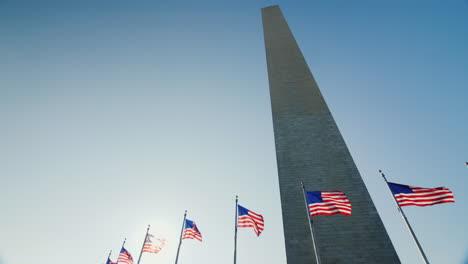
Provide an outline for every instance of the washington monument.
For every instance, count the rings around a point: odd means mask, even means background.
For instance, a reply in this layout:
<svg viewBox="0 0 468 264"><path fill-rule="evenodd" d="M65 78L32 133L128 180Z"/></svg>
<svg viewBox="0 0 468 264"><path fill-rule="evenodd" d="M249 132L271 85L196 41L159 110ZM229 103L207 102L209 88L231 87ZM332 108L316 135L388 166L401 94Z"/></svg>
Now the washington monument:
<svg viewBox="0 0 468 264"><path fill-rule="evenodd" d="M318 249L323 264L344 263L370 263L374 264L401 263L357 168L328 107L300 50L278 6L271 6L262 9L262 14L275 140L287 260L287 264L315 264L315 259L304 200L300 184L302 180L309 191L344 191L352 204L352 216L337 215L313 217Z"/></svg>

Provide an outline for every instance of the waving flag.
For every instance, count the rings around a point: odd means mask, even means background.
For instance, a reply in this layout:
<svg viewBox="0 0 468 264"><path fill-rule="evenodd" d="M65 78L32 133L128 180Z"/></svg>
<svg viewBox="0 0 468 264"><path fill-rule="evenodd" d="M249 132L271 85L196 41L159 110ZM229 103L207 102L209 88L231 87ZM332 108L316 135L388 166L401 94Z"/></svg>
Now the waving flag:
<svg viewBox="0 0 468 264"><path fill-rule="evenodd" d="M257 236L261 235L260 234L264 229L264 221L262 215L258 214L255 213L246 208L239 205L238 206L238 227L252 227Z"/></svg>
<svg viewBox="0 0 468 264"><path fill-rule="evenodd" d="M448 189L444 187L430 188L423 188L411 186L388 182L390 188L397 201L400 206L407 206L411 205L420 206L428 206L443 203L455 202L453 193Z"/></svg>
<svg viewBox="0 0 468 264"><path fill-rule="evenodd" d="M131 255L126 249L122 247L122 248L119 255L117 262L118 263L133 264L133 259Z"/></svg>
<svg viewBox="0 0 468 264"><path fill-rule="evenodd" d="M116 264L116 263L111 261L110 258L110 256L106 262L106 264Z"/></svg>
<svg viewBox="0 0 468 264"><path fill-rule="evenodd" d="M306 192L307 200L309 207L310 216L323 215L334 215L336 214L351 215L351 206L350 202L344 193L340 191L336 191L326 192L314 191L316 192Z"/></svg>
<svg viewBox="0 0 468 264"><path fill-rule="evenodd" d="M196 239L201 242L202 242L202 236L196 225L193 221L186 219L183 235L182 239Z"/></svg>
<svg viewBox="0 0 468 264"><path fill-rule="evenodd" d="M166 240L157 238L154 236L150 234L147 234L144 244L143 248L143 252L150 253L156 253L160 252L163 247L165 246L166 242Z"/></svg>

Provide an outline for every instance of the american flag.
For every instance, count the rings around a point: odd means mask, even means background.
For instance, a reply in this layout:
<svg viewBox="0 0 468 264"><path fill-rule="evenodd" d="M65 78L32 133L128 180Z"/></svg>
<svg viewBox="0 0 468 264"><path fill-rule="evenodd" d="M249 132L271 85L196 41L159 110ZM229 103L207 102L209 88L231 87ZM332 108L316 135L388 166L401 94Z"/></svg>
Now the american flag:
<svg viewBox="0 0 468 264"><path fill-rule="evenodd" d="M258 214L255 213L246 208L239 205L238 206L238 227L252 227L257 236L261 235L260 234L264 229L264 221L262 215Z"/></svg>
<svg viewBox="0 0 468 264"><path fill-rule="evenodd" d="M388 184L397 201L400 206L407 206L411 205L420 206L426 206L438 204L443 203L455 202L453 193L448 189L444 187L430 188L423 188L411 186L388 182Z"/></svg>
<svg viewBox="0 0 468 264"><path fill-rule="evenodd" d="M190 220L186 219L185 226L182 239L196 239L201 242L202 242L202 236L199 230L194 222Z"/></svg>
<svg viewBox="0 0 468 264"><path fill-rule="evenodd" d="M133 259L131 255L126 249L122 247L122 248L119 255L117 262L118 263L133 264Z"/></svg>
<svg viewBox="0 0 468 264"><path fill-rule="evenodd" d="M150 253L157 253L161 251L162 247L164 247L166 243L166 240L164 239L157 238L154 236L150 234L147 234L144 244L143 248L143 252Z"/></svg>
<svg viewBox="0 0 468 264"><path fill-rule="evenodd" d="M111 261L109 257L108 260L107 259L106 264L116 264L116 263Z"/></svg>
<svg viewBox="0 0 468 264"><path fill-rule="evenodd" d="M323 215L334 215L336 214L351 215L351 203L343 192L339 191L325 191L323 192L317 191L313 192L307 192L306 194L307 200L309 207L310 216Z"/></svg>

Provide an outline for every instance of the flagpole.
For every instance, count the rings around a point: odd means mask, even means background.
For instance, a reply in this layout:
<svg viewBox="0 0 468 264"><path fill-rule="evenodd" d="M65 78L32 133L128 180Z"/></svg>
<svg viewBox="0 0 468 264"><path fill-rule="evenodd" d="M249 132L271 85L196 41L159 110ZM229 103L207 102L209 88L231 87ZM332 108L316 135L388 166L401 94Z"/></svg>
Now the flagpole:
<svg viewBox="0 0 468 264"><path fill-rule="evenodd" d="M178 262L178 259L181 245L182 241L182 237L185 225L186 220L187 210L185 210L183 223L182 225L182 229L181 231L179 243L176 257L175 264L179 263Z"/></svg>
<svg viewBox="0 0 468 264"><path fill-rule="evenodd" d="M126 238L125 238L122 245L122 247L123 249L126 241ZM118 256L116 263L114 264L118 264L119 260L119 258ZM120 256L120 253L119 254Z"/></svg>
<svg viewBox="0 0 468 264"><path fill-rule="evenodd" d="M148 225L147 231L145 237L145 239L144 239L140 254L138 259L137 264L141 263L140 262L141 257L144 249L145 241L146 243L146 238L147 238L150 227L150 225Z"/></svg>
<svg viewBox="0 0 468 264"><path fill-rule="evenodd" d="M316 241L315 235L315 231L313 226L313 222L311 216L310 217L310 212L308 204L306 197L306 193L304 184L301 181L302 190L303 188L303 193L305 204L307 215L308 217L310 230L313 244L316 260L316 264L320 264L321 263Z"/></svg>
<svg viewBox="0 0 468 264"><path fill-rule="evenodd" d="M234 248L234 264L236 264L237 252L237 239L238 221L238 197L236 194L236 198L235 215L235 234L234 241L235 239Z"/></svg>
<svg viewBox="0 0 468 264"><path fill-rule="evenodd" d="M112 250L110 250L108 257L109 258L106 260L106 264L107 264L107 261L108 260L109 260L112 252Z"/></svg>
<svg viewBox="0 0 468 264"><path fill-rule="evenodd" d="M426 256L410 224L409 223L405 214L398 202L395 196L391 190L387 180L384 174L380 169L379 172L383 178L392 196L403 219L417 247L419 252L423 259L424 263L429 264L428 258Z"/></svg>

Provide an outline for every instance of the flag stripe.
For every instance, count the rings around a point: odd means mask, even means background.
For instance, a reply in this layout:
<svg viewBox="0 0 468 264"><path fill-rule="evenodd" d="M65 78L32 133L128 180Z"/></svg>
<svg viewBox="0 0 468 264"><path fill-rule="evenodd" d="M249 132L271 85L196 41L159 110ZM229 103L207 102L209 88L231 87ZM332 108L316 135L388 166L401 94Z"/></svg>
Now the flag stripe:
<svg viewBox="0 0 468 264"><path fill-rule="evenodd" d="M405 194L396 194L395 197L399 198L403 198L420 199L422 200L426 199L430 198L430 199L434 198L447 197L453 197L453 194L449 192L441 193L436 193L438 192L431 194L421 194L417 193Z"/></svg>
<svg viewBox="0 0 468 264"><path fill-rule="evenodd" d="M351 211L346 211L338 209L334 210L320 210L312 212L311 211L311 216L320 215L330 215L341 214L350 216L351 215Z"/></svg>
<svg viewBox="0 0 468 264"><path fill-rule="evenodd" d="M181 239L195 239L201 242L202 242L202 238L200 234L197 233L192 231L186 230L183 235L183 238Z"/></svg>
<svg viewBox="0 0 468 264"><path fill-rule="evenodd" d="M405 201L401 202L399 201L400 206L407 206L411 205L420 206L427 206L444 203L453 203L456 201L453 199L445 199L443 200L427 202L419 202Z"/></svg>

